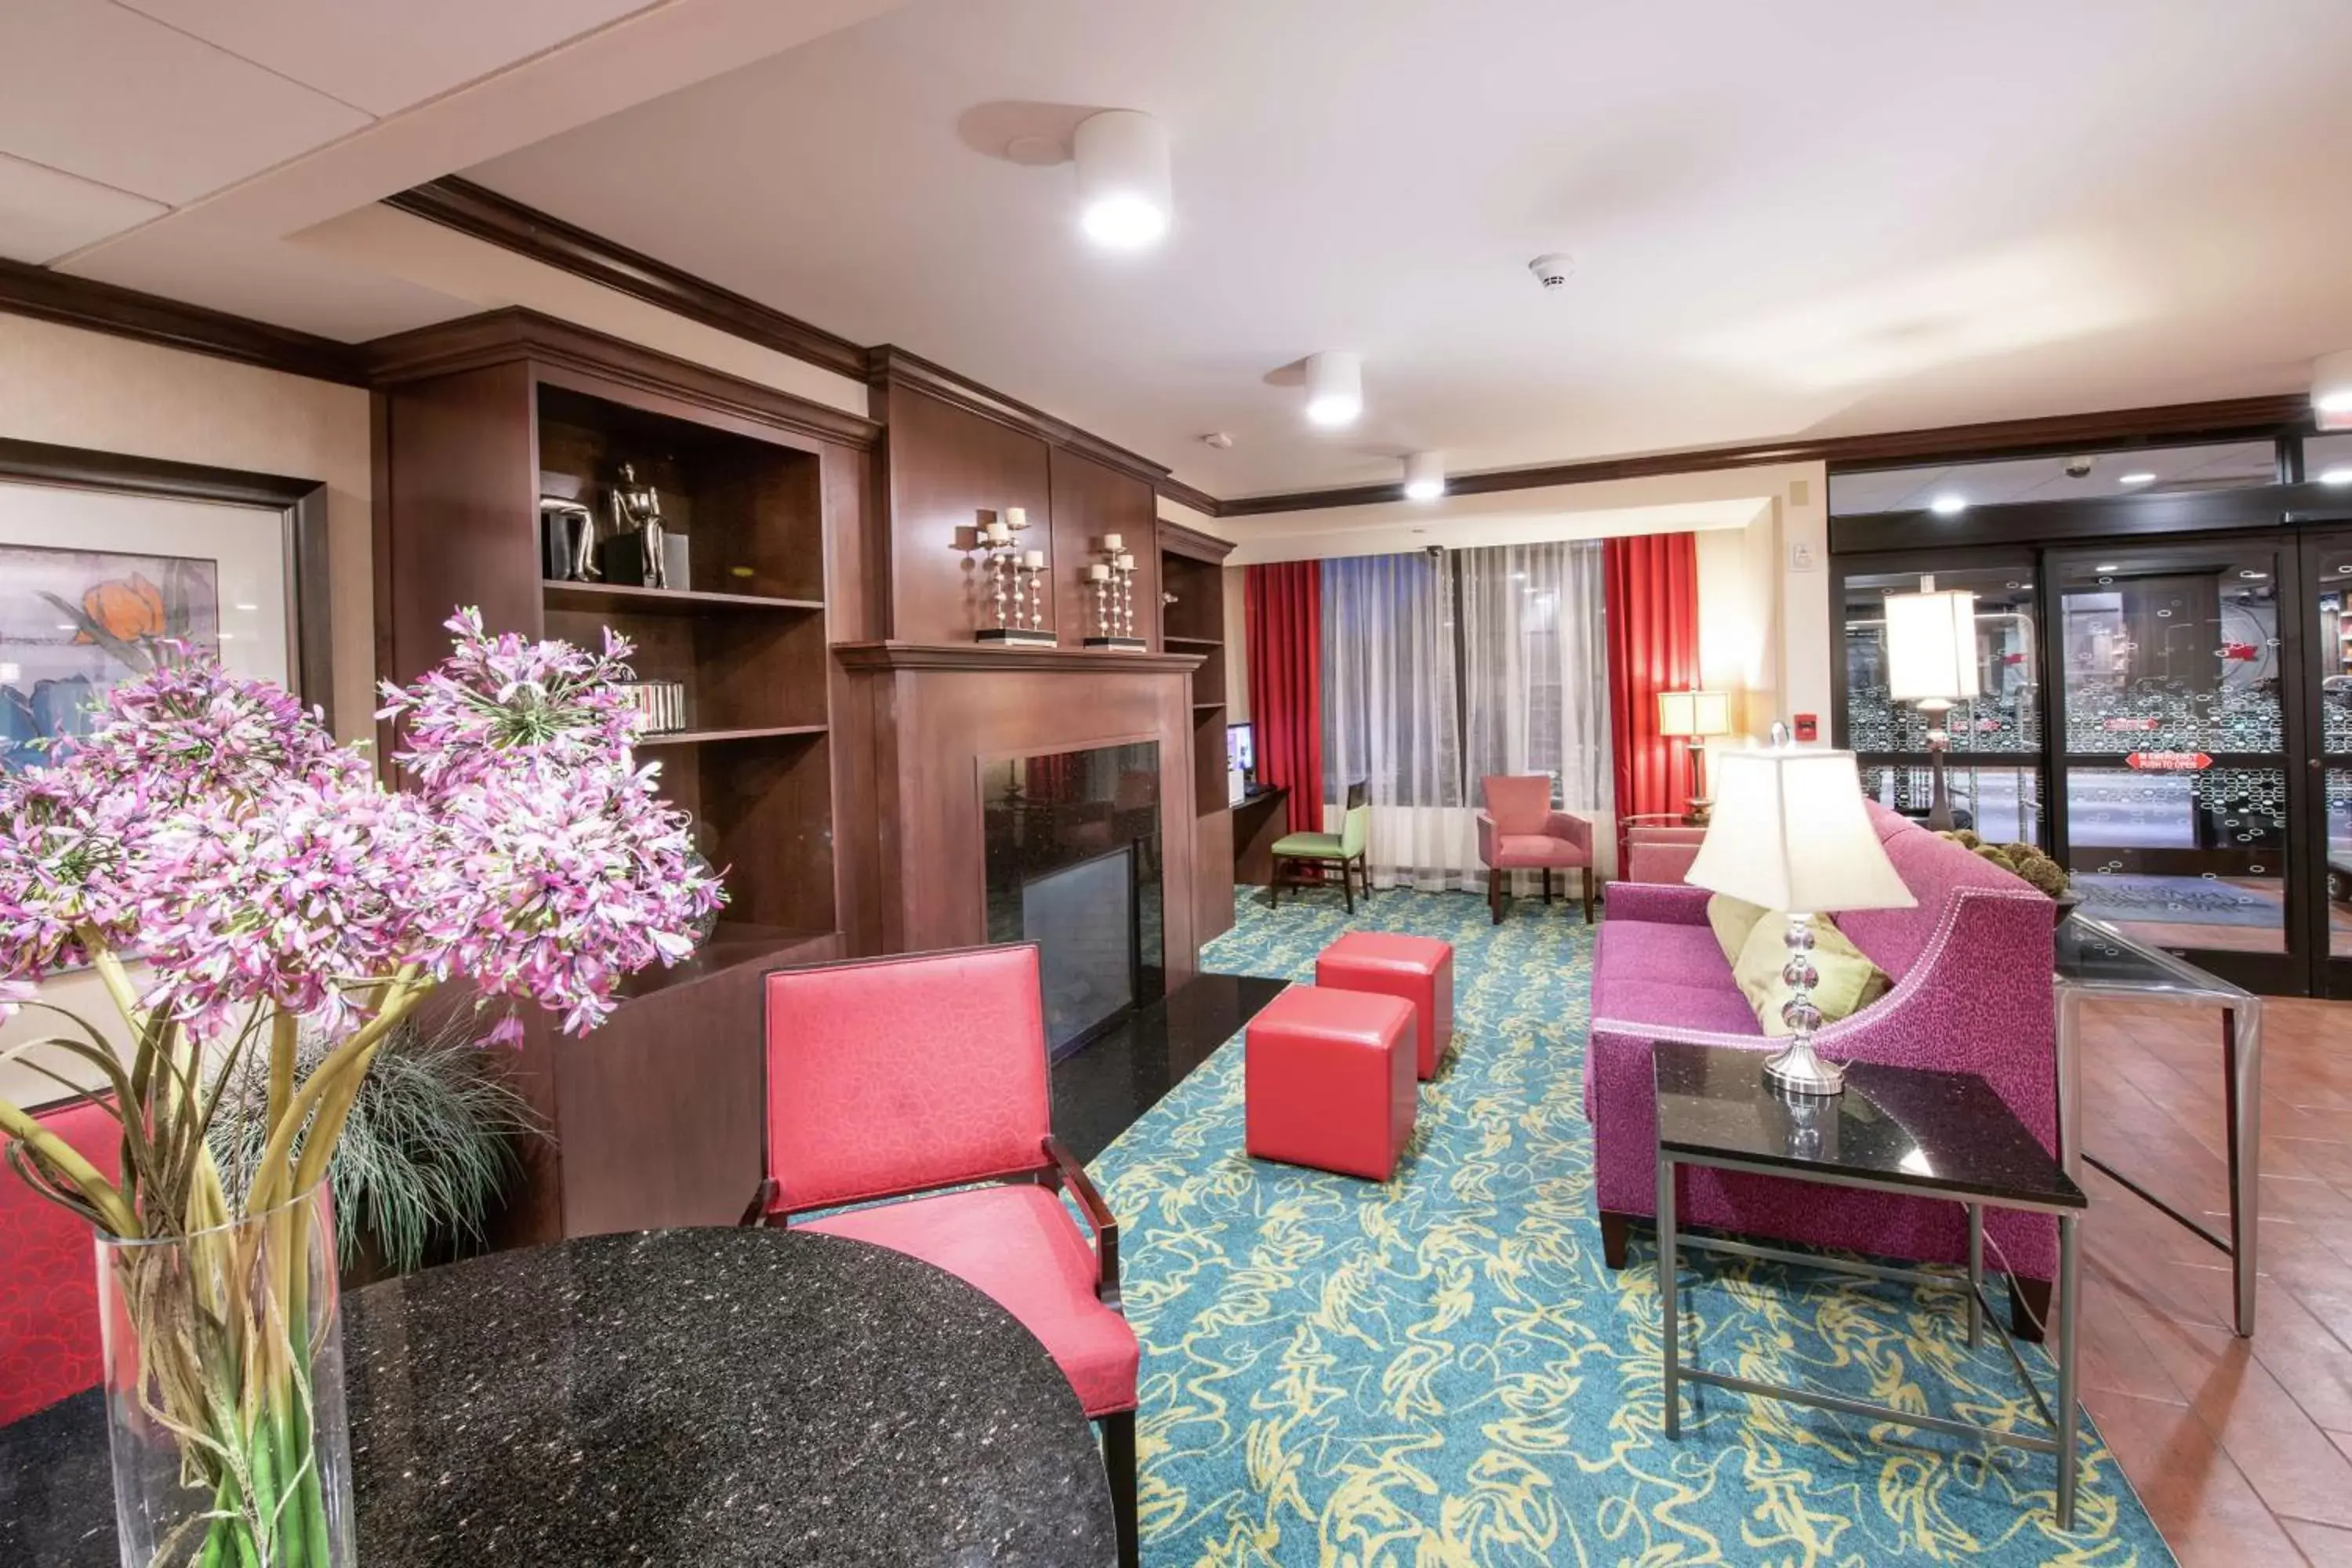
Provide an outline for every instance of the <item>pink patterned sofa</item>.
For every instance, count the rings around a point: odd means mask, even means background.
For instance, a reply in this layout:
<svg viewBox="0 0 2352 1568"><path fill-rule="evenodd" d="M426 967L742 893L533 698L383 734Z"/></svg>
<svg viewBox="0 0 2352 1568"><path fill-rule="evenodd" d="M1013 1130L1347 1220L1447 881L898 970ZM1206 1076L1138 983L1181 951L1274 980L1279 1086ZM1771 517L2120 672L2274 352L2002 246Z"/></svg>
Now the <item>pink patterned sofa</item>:
<svg viewBox="0 0 2352 1568"><path fill-rule="evenodd" d="M1840 914L1838 926L1895 981L1885 998L1815 1037L1822 1056L1979 1073L2050 1149L2057 1149L2052 904L2012 875L1874 804L1869 809L1889 858L1918 900L1916 909ZM1597 1205L1608 1265L1622 1268L1632 1220L1654 1216L1655 1131L1650 1047L1664 1038L1770 1049L1707 923L1705 889L1620 882L1608 887L1591 990L1584 1105L1594 1133ZM1688 1169L1679 1211L1685 1224L1905 1259L1957 1263L1966 1257L1965 1216L1958 1205L1807 1185L1780 1179ZM2049 1282L2056 1267L2055 1223L2044 1216L1987 1210L1988 1266L2011 1273L2012 1318L2047 1320Z"/></svg>

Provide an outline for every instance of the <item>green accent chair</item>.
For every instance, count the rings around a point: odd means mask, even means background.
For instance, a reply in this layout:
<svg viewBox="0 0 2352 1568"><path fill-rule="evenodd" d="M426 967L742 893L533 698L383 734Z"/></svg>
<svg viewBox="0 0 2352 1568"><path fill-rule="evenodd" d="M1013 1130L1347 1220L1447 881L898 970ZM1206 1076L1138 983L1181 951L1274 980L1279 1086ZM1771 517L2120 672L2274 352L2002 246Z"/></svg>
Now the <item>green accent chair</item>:
<svg viewBox="0 0 2352 1568"><path fill-rule="evenodd" d="M1287 876L1298 866L1312 865L1326 872L1337 866L1348 911L1352 914L1354 888L1360 879L1368 900L1371 893L1368 865L1370 815L1367 781L1349 784L1341 830L1339 834L1317 832L1289 833L1271 846L1272 873L1269 891L1270 902L1278 906L1279 893L1286 885L1296 887L1310 885L1306 879Z"/></svg>

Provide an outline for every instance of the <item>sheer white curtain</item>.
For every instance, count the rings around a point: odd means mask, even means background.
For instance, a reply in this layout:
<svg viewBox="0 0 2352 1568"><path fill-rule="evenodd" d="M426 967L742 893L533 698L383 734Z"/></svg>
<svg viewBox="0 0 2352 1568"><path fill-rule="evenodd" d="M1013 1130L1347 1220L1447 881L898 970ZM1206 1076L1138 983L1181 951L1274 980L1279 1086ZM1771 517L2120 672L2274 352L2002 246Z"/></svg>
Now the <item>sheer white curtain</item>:
<svg viewBox="0 0 2352 1568"><path fill-rule="evenodd" d="M1483 775L1549 773L1560 807L1594 820L1596 858L1604 874L1612 871L1615 843L1601 546L1592 540L1467 549L1451 556L1460 588L1466 792L1475 804Z"/></svg>
<svg viewBox="0 0 2352 1568"><path fill-rule="evenodd" d="M1349 784L1367 782L1372 811L1370 866L1375 886L1408 885L1425 890L1482 886L1475 866L1475 831L1463 788L1451 568L1445 555L1415 553L1332 560L1324 563L1322 586L1324 752L1328 820L1333 832Z"/></svg>

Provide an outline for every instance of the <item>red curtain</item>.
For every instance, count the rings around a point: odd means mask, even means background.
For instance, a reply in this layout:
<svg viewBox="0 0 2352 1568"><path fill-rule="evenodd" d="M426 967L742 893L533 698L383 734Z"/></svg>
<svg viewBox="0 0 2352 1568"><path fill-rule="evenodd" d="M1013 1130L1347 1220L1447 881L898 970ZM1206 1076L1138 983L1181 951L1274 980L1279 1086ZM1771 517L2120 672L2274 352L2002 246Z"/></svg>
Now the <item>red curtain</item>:
<svg viewBox="0 0 2352 1568"><path fill-rule="evenodd" d="M1657 693L1697 685L1699 662L1695 536L1687 532L1607 539L1603 557L1616 811L1621 818L1640 814L1684 812L1692 790L1685 742L1658 733Z"/></svg>
<svg viewBox="0 0 2352 1568"><path fill-rule="evenodd" d="M1255 729L1258 776L1264 784L1287 787L1287 820L1291 832L1323 830L1320 563L1297 562L1248 566L1245 588L1245 638L1251 719Z"/></svg>

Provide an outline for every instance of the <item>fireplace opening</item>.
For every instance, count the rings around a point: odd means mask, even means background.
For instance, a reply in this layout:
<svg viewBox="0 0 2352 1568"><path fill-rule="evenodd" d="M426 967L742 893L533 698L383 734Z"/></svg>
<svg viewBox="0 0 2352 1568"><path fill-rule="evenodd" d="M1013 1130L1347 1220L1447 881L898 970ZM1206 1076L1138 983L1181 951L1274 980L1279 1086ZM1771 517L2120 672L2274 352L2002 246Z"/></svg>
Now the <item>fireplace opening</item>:
<svg viewBox="0 0 2352 1568"><path fill-rule="evenodd" d="M1071 1053L1165 992L1158 745L1151 742L983 763L982 773L988 938L991 942L1034 941L1039 944L1049 1047L1056 1059Z"/></svg>

